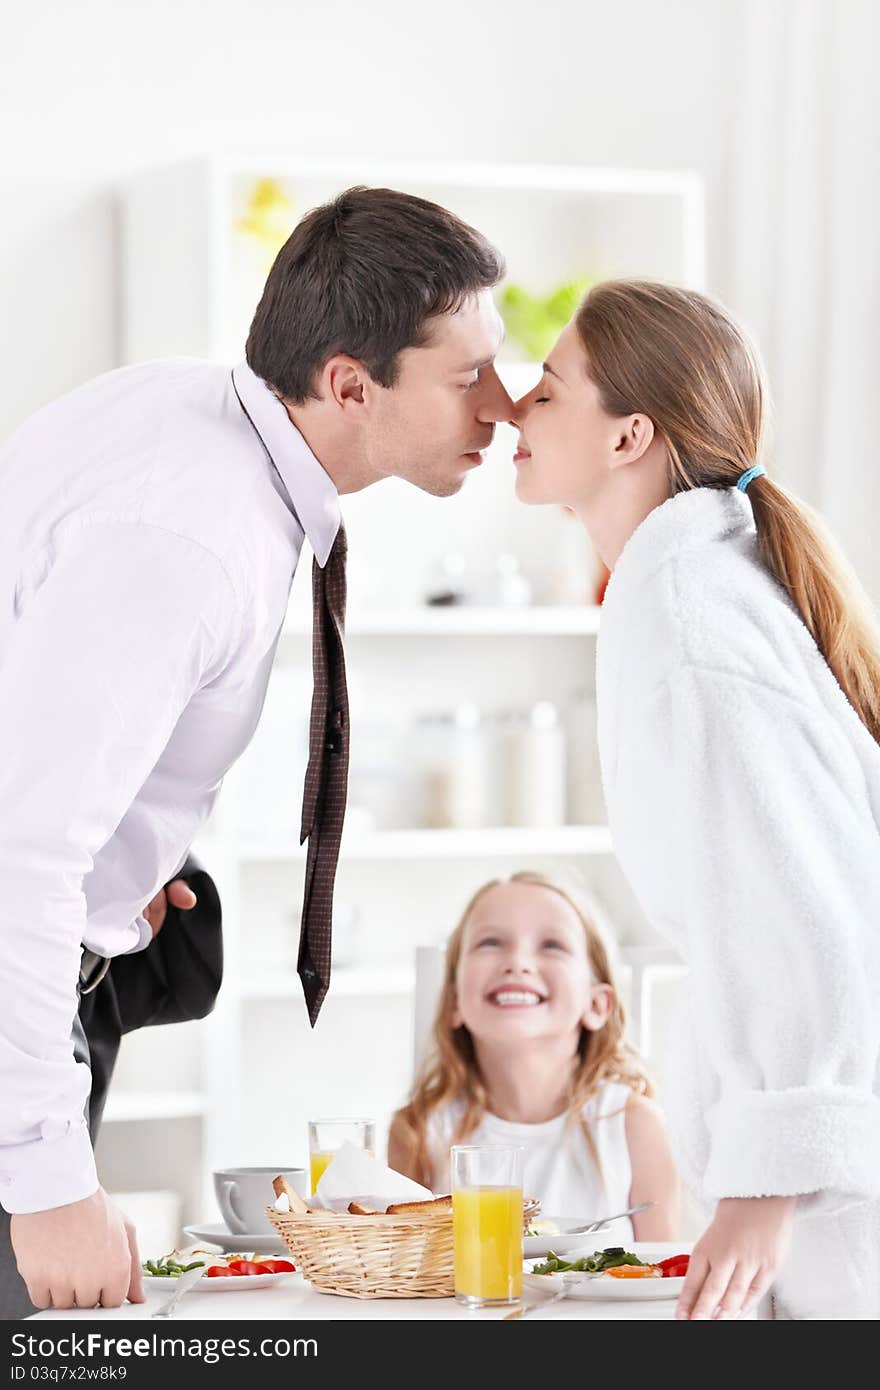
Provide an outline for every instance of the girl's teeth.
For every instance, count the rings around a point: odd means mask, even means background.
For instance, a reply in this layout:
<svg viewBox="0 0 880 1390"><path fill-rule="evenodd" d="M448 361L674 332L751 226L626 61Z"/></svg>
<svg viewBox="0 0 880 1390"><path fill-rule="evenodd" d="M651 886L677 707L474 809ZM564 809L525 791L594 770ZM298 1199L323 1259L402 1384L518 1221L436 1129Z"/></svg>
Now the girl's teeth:
<svg viewBox="0 0 880 1390"><path fill-rule="evenodd" d="M519 992L507 991L495 994L494 998L494 1002L499 1005L525 1005L538 1004L541 1002L540 998L537 994L530 992Z"/></svg>

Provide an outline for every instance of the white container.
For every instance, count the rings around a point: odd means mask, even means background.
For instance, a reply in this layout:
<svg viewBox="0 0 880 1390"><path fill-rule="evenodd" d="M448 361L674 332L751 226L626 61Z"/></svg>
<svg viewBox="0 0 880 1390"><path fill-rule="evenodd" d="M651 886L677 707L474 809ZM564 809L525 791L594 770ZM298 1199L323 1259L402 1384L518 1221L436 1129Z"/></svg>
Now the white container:
<svg viewBox="0 0 880 1390"><path fill-rule="evenodd" d="M501 607L527 607L532 601L532 586L530 580L521 570L518 558L512 553L503 553L497 556L495 564L495 602Z"/></svg>
<svg viewBox="0 0 880 1390"><path fill-rule="evenodd" d="M454 712L446 782L446 823L452 828L471 829L486 826L488 818L490 772L487 733L480 711L476 705L468 703L458 706Z"/></svg>
<svg viewBox="0 0 880 1390"><path fill-rule="evenodd" d="M493 828L512 824L510 770L512 741L516 736L523 716L507 711L496 711L483 717L483 731L485 762L485 824Z"/></svg>
<svg viewBox="0 0 880 1390"><path fill-rule="evenodd" d="M418 752L423 788L422 823L432 828L480 828L488 824L490 815L491 763L488 729L477 706L471 703L463 703L450 712L422 716L417 723Z"/></svg>
<svg viewBox="0 0 880 1390"><path fill-rule="evenodd" d="M428 828L444 828L448 826L448 771L452 741L452 719L449 713L423 713L414 721L413 760L417 775L419 795L412 823Z"/></svg>
<svg viewBox="0 0 880 1390"><path fill-rule="evenodd" d="M551 702L543 701L536 704L529 713L528 718L513 728L508 739L509 824L528 827L553 827L565 824L566 806L566 738L556 707Z"/></svg>
<svg viewBox="0 0 880 1390"><path fill-rule="evenodd" d="M582 825L606 824L607 816L602 787L597 734L597 714L595 697L590 690L584 689L577 692L568 710L568 818L571 823Z"/></svg>
<svg viewBox="0 0 880 1390"><path fill-rule="evenodd" d="M389 724L366 720L356 724L357 738L353 736L348 781L346 824L348 830L381 830L401 827L412 823L414 792L413 769L400 757L401 731Z"/></svg>

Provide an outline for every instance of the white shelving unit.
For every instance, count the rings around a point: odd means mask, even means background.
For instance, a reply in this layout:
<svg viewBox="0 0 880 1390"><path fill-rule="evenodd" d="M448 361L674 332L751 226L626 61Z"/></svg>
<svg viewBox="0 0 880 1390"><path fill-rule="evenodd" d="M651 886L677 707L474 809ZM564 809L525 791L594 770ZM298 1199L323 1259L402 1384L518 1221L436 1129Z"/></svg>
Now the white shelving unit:
<svg viewBox="0 0 880 1390"><path fill-rule="evenodd" d="M217 1009L204 1023L151 1031L125 1039L117 1088L108 1106L105 1144L116 1187L144 1183L136 1155L160 1120L174 1126L184 1152L202 1167L201 1187L181 1186L175 1161L151 1147L152 1182L184 1192L184 1219L212 1219L209 1169L229 1163L302 1164L306 1158L305 1124L312 1114L373 1113L382 1132L412 1079L417 949L441 946L474 889L486 879L527 867L582 874L605 908L625 949L631 1018L642 1045L650 1050L651 1009L642 996L669 960L645 923L615 864L609 830L601 824L430 829L411 820L383 821L378 797L355 795L343 843L336 893L339 958L317 1030L309 1029L295 968L304 852L298 847L298 819L310 694L310 556L302 555L260 728L249 751L229 776L211 824L196 848L217 882L224 908L226 974ZM351 184L391 185L442 202L487 234L505 253L510 278L540 294L576 277L651 276L701 287L704 276L703 191L692 173L558 167L292 161L260 158L190 162L139 175L122 190L122 361L179 355L238 362L266 271L258 249L235 231L258 178L278 179L296 209L293 218ZM500 426L486 462L456 497L440 501L393 481L343 500L349 543L348 664L354 757L373 744L379 721L394 734L385 769L389 777L418 760L413 716L469 700L494 714L549 698L565 713L576 690L591 687L600 610L591 603L597 563L576 523L555 508L526 509L513 496L513 433ZM475 601L444 608L425 605L429 565L451 550L463 556ZM496 554L513 552L533 587L534 604L508 609L481 599ZM514 397L532 387L537 367L511 356L509 343L498 369ZM563 555L584 574L578 602L561 590L557 563Z"/></svg>
<svg viewBox="0 0 880 1390"><path fill-rule="evenodd" d="M515 857L532 854L547 856L580 856L609 854L612 848L610 832L606 826L565 826L537 828L503 826L469 830L440 829L387 830L370 833L344 832L340 855L349 861L468 859L476 858ZM305 859L305 847L288 840L244 841L238 845L237 852L241 864L273 863Z"/></svg>
<svg viewBox="0 0 880 1390"><path fill-rule="evenodd" d="M563 637L595 635L598 631L600 607L586 604L566 606L539 606L509 609L471 606L349 612L346 623L347 638L367 636L376 637L509 636L522 637L543 635ZM310 618L298 612L289 615L283 630L286 636L311 636Z"/></svg>
<svg viewBox="0 0 880 1390"><path fill-rule="evenodd" d="M415 987L415 972L413 967L403 966L378 969L336 969L331 987L336 997L375 997L379 999L412 995ZM298 976L292 971L245 977L238 990L242 998L259 1000L301 998L302 990Z"/></svg>
<svg viewBox="0 0 880 1390"><path fill-rule="evenodd" d="M103 1124L138 1121L167 1120L185 1118L203 1117L210 1104L210 1098L202 1092L193 1091L124 1092L114 1087L108 1098L103 1118Z"/></svg>

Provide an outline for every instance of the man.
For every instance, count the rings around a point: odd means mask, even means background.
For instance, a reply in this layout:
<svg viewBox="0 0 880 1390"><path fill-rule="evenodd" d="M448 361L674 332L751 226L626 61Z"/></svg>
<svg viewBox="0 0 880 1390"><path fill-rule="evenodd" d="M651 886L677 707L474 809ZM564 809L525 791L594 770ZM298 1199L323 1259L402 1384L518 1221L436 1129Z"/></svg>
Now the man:
<svg viewBox="0 0 880 1390"><path fill-rule="evenodd" d="M307 538L315 555L316 601L344 552L338 497L396 475L437 496L454 495L513 406L492 365L503 333L490 291L504 273L500 257L484 238L442 208L391 190L353 189L303 218L275 261L249 335L246 362L233 369L180 359L125 368L88 383L25 421L0 456L0 884L0 1195L21 1280L9 1276L12 1254L0 1226L0 1290L8 1288L5 1316L21 1316L20 1307L111 1305L142 1297L135 1236L98 1184L85 1116L90 1075L72 1047L82 953L126 960L150 945L152 932L143 907L179 875L189 844L211 809L224 774L247 745L256 727L301 545ZM334 857L313 861L310 837L307 894L317 902L318 927L304 921L299 966L313 1022L328 982L315 957L328 955ZM341 732L318 727L315 779L307 777L304 836L330 805L344 809L344 786L328 797L320 758ZM338 594L324 597L316 638L328 638Z"/></svg>

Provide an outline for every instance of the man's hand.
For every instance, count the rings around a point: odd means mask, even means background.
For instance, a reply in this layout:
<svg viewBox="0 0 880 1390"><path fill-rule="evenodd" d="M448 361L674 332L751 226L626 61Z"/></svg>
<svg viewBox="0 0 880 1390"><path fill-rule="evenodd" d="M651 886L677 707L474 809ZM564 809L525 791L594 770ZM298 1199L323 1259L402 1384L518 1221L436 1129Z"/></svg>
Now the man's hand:
<svg viewBox="0 0 880 1390"><path fill-rule="evenodd" d="M735 1318L750 1311L771 1285L781 1267L790 1242L797 1197L762 1197L720 1200L714 1219L694 1248L685 1282L675 1313L676 1319L707 1320L715 1318Z"/></svg>
<svg viewBox="0 0 880 1390"><path fill-rule="evenodd" d="M135 1229L100 1187L92 1196L75 1203L35 1213L11 1215L11 1241L19 1270L33 1304L39 1309L66 1308L118 1307L128 1297L133 1304L145 1302Z"/></svg>
<svg viewBox="0 0 880 1390"><path fill-rule="evenodd" d="M182 910L190 910L196 905L197 897L183 879L175 879L163 888L159 892L144 910L143 915L152 928L154 938L165 922L168 903Z"/></svg>

